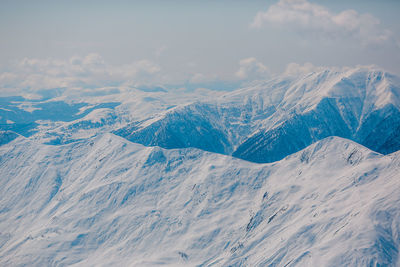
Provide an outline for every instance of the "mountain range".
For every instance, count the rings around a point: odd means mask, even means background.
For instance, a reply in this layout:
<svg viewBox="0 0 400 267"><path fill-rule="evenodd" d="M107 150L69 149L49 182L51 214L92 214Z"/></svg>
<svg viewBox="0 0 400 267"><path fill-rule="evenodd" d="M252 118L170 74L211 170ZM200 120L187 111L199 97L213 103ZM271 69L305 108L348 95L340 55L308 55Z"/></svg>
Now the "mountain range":
<svg viewBox="0 0 400 267"><path fill-rule="evenodd" d="M267 80L257 81L231 92L200 90L191 91L131 88L104 88L82 91L68 88L35 92L33 96L0 97L0 266L63 266L67 265L84 266L150 266L159 265L184 266L399 266L400 222L400 78L375 67L358 67L339 70L329 69L297 76L278 76Z"/></svg>

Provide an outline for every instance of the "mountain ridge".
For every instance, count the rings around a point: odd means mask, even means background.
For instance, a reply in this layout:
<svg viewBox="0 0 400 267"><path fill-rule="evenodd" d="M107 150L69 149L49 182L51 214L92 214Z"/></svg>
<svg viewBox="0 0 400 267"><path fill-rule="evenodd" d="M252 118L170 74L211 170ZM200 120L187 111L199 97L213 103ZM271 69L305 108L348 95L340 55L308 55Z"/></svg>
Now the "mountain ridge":
<svg viewBox="0 0 400 267"><path fill-rule="evenodd" d="M396 262L399 243L396 225L388 224L380 214L389 214L396 221L399 214L398 204L398 165L392 157L378 154L352 141L336 137L329 137L277 162L265 164L256 164L227 156L190 148L166 150L158 147L148 147L132 143L111 133L64 145L45 145L22 137L0 147L0 173L3 178L0 182L1 204L0 223L0 264L65 265L74 264L78 266L119 264L137 266L168 265L272 265L321 264L325 266L376 264L390 264Z"/></svg>

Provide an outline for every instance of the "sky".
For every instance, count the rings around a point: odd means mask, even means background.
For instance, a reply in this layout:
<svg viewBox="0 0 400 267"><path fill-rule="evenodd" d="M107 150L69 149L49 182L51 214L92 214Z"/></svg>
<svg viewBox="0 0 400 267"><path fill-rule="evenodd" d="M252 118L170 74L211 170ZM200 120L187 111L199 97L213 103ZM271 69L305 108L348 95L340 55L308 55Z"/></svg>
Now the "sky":
<svg viewBox="0 0 400 267"><path fill-rule="evenodd" d="M234 84L239 82L265 78L282 73L292 74L309 71L321 67L337 67L375 64L395 74L400 74L400 1L394 0L273 0L205 0L201 1L187 0L108 1L80 0L39 1L21 0L0 0L0 94L23 88L30 90L61 87L87 87L129 85L133 86L150 85L219 83Z"/></svg>

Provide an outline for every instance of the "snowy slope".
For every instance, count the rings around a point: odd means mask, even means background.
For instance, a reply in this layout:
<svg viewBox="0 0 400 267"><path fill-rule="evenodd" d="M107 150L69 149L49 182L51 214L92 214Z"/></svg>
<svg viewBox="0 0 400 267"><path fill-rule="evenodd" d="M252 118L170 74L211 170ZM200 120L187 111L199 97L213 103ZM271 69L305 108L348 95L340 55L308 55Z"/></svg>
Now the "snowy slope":
<svg viewBox="0 0 400 267"><path fill-rule="evenodd" d="M20 137L0 147L0 266L32 265L37 266L62 265L89 266L151 266L162 265L179 266L208 265L221 266L234 265L263 266L267 265L290 266L395 266L399 264L400 223L400 157L399 152L383 156L351 141L335 137L324 139L281 161L270 164L256 164L226 156L193 149L178 149L166 150L156 147L144 147L111 134L101 136L65 145L51 146Z"/></svg>

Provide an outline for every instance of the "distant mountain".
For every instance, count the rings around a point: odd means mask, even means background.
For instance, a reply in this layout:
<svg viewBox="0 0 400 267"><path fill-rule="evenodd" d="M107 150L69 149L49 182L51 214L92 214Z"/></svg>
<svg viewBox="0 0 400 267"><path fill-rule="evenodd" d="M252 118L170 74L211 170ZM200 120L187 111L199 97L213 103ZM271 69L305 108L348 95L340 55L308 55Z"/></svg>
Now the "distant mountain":
<svg viewBox="0 0 400 267"><path fill-rule="evenodd" d="M377 152L387 154L400 149L400 78L372 67L362 67L343 71L327 70L298 77L283 76L267 81L258 82L251 86L223 95L212 100L193 103L175 108L149 123L146 119L143 124L135 122L116 131L114 133L135 142L150 146L160 146L166 148L178 148L193 147L224 154L231 154L236 157L255 162L273 162L302 149L314 142L330 136L338 136L358 142Z"/></svg>
<svg viewBox="0 0 400 267"><path fill-rule="evenodd" d="M278 162L270 164L256 164L226 156L190 148L165 150L157 147L144 147L111 134L100 136L61 146L45 145L20 136L0 148L0 266L61 266L68 265L151 266L165 264L173 266L215 265L222 266L397 266L400 241L400 213L399 152L383 156L351 141L335 137L326 138Z"/></svg>
<svg viewBox="0 0 400 267"><path fill-rule="evenodd" d="M107 87L103 88L94 88L78 90L74 88L57 89L37 91L33 96L29 94L20 96L0 97L0 131L11 131L42 143L60 145L84 139L123 128L133 130L137 124L142 128L147 124L162 117L170 110L197 101L208 98L210 93L214 96L222 93L209 91L193 92L183 91L179 89L168 91L160 87L138 88L124 87L118 88Z"/></svg>

